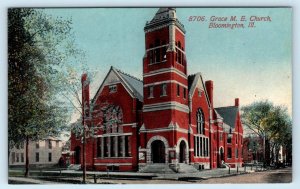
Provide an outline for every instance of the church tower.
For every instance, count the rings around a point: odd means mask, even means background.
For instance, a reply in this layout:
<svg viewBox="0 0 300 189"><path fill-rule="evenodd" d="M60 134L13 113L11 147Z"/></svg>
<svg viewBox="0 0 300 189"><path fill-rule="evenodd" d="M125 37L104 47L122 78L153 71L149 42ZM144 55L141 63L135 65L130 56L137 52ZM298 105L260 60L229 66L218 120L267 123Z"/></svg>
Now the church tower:
<svg viewBox="0 0 300 189"><path fill-rule="evenodd" d="M144 28L145 34L145 55L143 59L143 83L144 95L143 118L143 125L140 130L141 146L140 153L142 157L144 153L144 163L171 163L175 161L180 162L189 162L188 153L188 116L189 112L188 103L188 92L187 65L185 51L185 30L183 25L177 20L175 8L160 8L155 15L152 20L147 22Z"/></svg>

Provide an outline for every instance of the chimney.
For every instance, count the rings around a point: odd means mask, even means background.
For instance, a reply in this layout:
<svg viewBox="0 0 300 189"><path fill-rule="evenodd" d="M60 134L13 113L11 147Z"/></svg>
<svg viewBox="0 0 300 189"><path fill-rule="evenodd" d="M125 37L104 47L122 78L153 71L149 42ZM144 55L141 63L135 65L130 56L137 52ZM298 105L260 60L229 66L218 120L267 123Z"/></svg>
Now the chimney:
<svg viewBox="0 0 300 189"><path fill-rule="evenodd" d="M208 94L208 97L212 107L214 107L213 104L213 81L211 80L209 80L205 82L205 86Z"/></svg>
<svg viewBox="0 0 300 189"><path fill-rule="evenodd" d="M89 116L89 99L90 101L89 96L89 81L87 73L83 73L85 74L82 74L81 80L82 86L82 107L83 105L82 109L85 114L83 115L88 116Z"/></svg>
<svg viewBox="0 0 300 189"><path fill-rule="evenodd" d="M239 107L239 98L235 98L235 106Z"/></svg>

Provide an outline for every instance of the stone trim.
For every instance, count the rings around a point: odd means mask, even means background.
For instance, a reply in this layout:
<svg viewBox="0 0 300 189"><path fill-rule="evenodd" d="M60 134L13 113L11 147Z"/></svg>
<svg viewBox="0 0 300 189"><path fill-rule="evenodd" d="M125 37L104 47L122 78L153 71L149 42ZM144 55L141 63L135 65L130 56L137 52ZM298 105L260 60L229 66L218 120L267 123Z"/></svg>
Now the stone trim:
<svg viewBox="0 0 300 189"><path fill-rule="evenodd" d="M187 89L188 87L185 85L175 80L167 80L163 81L157 82L145 84L144 87L153 86L162 84L167 83L173 83L178 84L183 87Z"/></svg>
<svg viewBox="0 0 300 189"><path fill-rule="evenodd" d="M148 73L143 74L143 77L149 77L161 74L172 72L177 74L185 79L187 79L187 75L180 71L174 68L163 68L158 70L152 71Z"/></svg>
<svg viewBox="0 0 300 189"><path fill-rule="evenodd" d="M152 154L151 150L151 146L152 142L157 141L155 140L159 140L163 142L165 146L165 163L168 163L169 159L169 155L168 157L169 151L169 146L168 142L166 138L162 136L157 135L152 137L148 140L146 150L146 157L147 163L152 163L151 154L152 156L151 152Z"/></svg>
<svg viewBox="0 0 300 189"><path fill-rule="evenodd" d="M181 141L184 141L186 145L185 159L187 164L189 163L189 148L187 139L186 139L182 137L178 139L176 147L176 159L180 160L178 159L180 159L179 155L180 157L180 145Z"/></svg>
<svg viewBox="0 0 300 189"><path fill-rule="evenodd" d="M173 109L184 112L185 113L189 113L189 109L188 106L181 104L175 101L171 101L169 102L159 103L155 103L147 105L144 105L143 110L143 112L149 112L162 110Z"/></svg>
<svg viewBox="0 0 300 189"><path fill-rule="evenodd" d="M104 137L115 136L119 136L132 135L132 133L110 133L106 134L100 135L94 135L98 138L99 137Z"/></svg>

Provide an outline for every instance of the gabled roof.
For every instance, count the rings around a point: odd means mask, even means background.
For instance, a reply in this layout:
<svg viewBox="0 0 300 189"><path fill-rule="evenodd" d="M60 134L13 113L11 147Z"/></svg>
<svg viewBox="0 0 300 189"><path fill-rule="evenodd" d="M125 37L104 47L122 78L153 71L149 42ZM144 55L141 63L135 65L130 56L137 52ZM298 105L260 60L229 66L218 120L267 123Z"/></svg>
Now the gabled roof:
<svg viewBox="0 0 300 189"><path fill-rule="evenodd" d="M142 103L143 101L143 82L137 78L121 71L111 66L111 67L105 78L97 91L92 101L93 102L95 101L103 89L105 85L104 85L110 77L114 77L118 79L124 86L132 96L138 98Z"/></svg>
<svg viewBox="0 0 300 189"><path fill-rule="evenodd" d="M116 70L129 85L134 91L135 94L138 99L142 102L143 102L143 81L135 77L121 71L117 69Z"/></svg>
<svg viewBox="0 0 300 189"><path fill-rule="evenodd" d="M199 71L198 73L191 75L188 76L188 86L189 96L191 96L192 97L195 90L197 88L198 82L201 82L201 85L204 91L207 102L210 107L211 107L211 104L209 99L208 96L206 88L201 74Z"/></svg>
<svg viewBox="0 0 300 189"><path fill-rule="evenodd" d="M215 109L217 112L218 113L223 117L223 122L228 125L233 129L235 128L235 125L237 117L239 110L237 106L229 106L227 107L223 107L215 108Z"/></svg>

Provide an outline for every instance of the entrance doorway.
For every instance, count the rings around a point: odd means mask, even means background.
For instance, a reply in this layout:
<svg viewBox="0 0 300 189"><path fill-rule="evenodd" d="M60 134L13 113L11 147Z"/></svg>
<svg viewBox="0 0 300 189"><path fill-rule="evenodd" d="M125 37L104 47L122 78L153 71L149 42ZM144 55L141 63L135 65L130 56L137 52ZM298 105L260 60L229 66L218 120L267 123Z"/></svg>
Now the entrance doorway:
<svg viewBox="0 0 300 189"><path fill-rule="evenodd" d="M75 164L81 164L80 157L81 153L80 152L81 150L79 146L78 146L76 147L75 148Z"/></svg>
<svg viewBox="0 0 300 189"><path fill-rule="evenodd" d="M159 140L156 140L152 142L151 146L152 162L155 163L165 163L165 146L163 142Z"/></svg>
<svg viewBox="0 0 300 189"><path fill-rule="evenodd" d="M180 145L179 159L179 163L185 163L186 161L186 144L183 140L182 142L181 140Z"/></svg>
<svg viewBox="0 0 300 189"><path fill-rule="evenodd" d="M224 161L224 151L223 147L220 147L219 152L219 167L220 167L224 166L222 165L222 161Z"/></svg>

